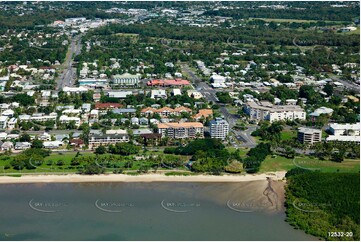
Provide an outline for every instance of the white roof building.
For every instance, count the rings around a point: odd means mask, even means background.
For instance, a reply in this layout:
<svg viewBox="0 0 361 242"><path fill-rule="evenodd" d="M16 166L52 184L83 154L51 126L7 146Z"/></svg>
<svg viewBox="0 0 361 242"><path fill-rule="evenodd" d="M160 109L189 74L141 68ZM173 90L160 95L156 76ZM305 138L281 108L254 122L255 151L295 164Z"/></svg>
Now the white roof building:
<svg viewBox="0 0 361 242"><path fill-rule="evenodd" d="M332 135L339 136L360 136L360 123L350 124L344 124L333 123L329 124L327 129L329 130Z"/></svg>
<svg viewBox="0 0 361 242"><path fill-rule="evenodd" d="M78 93L87 92L89 89L86 87L83 86L79 87L65 87L64 86L63 91L68 94L73 93Z"/></svg>
<svg viewBox="0 0 361 242"><path fill-rule="evenodd" d="M0 127L1 129L5 129L7 126L7 122L9 118L6 116L0 116Z"/></svg>
<svg viewBox="0 0 361 242"><path fill-rule="evenodd" d="M14 115L14 111L10 109L8 109L4 111L0 114L3 116L5 116L12 117Z"/></svg>
<svg viewBox="0 0 361 242"><path fill-rule="evenodd" d="M172 93L174 96L178 95L182 95L181 90L179 89L173 89Z"/></svg>
<svg viewBox="0 0 361 242"><path fill-rule="evenodd" d="M154 99L160 98L165 99L167 98L167 95L165 90L151 90L151 98Z"/></svg>
<svg viewBox="0 0 361 242"><path fill-rule="evenodd" d="M334 110L330 108L325 107L321 107L317 109L312 113L311 112L310 116L314 116L317 117L321 115L322 114L332 115L332 114Z"/></svg>
<svg viewBox="0 0 361 242"><path fill-rule="evenodd" d="M332 141L349 142L355 142L360 143L360 136L343 136L331 135L326 138L326 140L327 142Z"/></svg>
<svg viewBox="0 0 361 242"><path fill-rule="evenodd" d="M258 102L250 101L246 103L245 102L244 107L245 113L249 115L250 119L259 121L262 120L267 120L271 122L285 120L295 120L297 119L302 120L306 120L306 114L304 110L300 106L296 105L274 105L268 101L264 101Z"/></svg>
<svg viewBox="0 0 361 242"><path fill-rule="evenodd" d="M226 80L226 78L222 76L217 74L213 74L210 79L214 82L212 83L216 83L214 84L219 83L217 84L224 83Z"/></svg>
<svg viewBox="0 0 361 242"><path fill-rule="evenodd" d="M132 91L109 91L108 94L109 97L117 98L121 98L121 99L125 98L129 95L133 95Z"/></svg>
<svg viewBox="0 0 361 242"><path fill-rule="evenodd" d="M65 144L61 141L44 141L43 144L44 148L51 149L55 149L60 147L64 145Z"/></svg>
<svg viewBox="0 0 361 242"><path fill-rule="evenodd" d="M76 126L80 126L80 118L76 117L71 117L64 115L62 115L61 117L60 115L59 122L64 123L70 123L70 122L74 121Z"/></svg>

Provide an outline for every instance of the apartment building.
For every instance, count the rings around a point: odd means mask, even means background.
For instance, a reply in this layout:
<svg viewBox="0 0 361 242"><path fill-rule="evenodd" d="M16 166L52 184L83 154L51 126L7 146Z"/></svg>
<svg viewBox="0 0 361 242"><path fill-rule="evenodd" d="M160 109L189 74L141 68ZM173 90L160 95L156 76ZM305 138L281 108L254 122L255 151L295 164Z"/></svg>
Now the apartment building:
<svg viewBox="0 0 361 242"><path fill-rule="evenodd" d="M228 134L229 130L229 125L227 121L221 118L217 118L211 121L210 122L210 134L211 138L213 138L225 140Z"/></svg>
<svg viewBox="0 0 361 242"><path fill-rule="evenodd" d="M298 130L297 137L299 142L305 144L303 143L313 144L317 142L321 142L322 134L322 130L318 129L307 128L305 127L300 127Z"/></svg>
<svg viewBox="0 0 361 242"><path fill-rule="evenodd" d="M245 103L243 107L246 114L249 114L250 120L254 120L258 121L265 120L272 122L276 121L289 120L295 120L297 119L302 120L306 120L306 114L304 110L300 106L296 105L274 105L267 101L262 101L258 102L252 101L248 101L250 102Z"/></svg>
<svg viewBox="0 0 361 242"><path fill-rule="evenodd" d="M61 115L63 116L60 116L59 121L60 123L64 123L69 124L70 122L74 122L77 127L79 127L81 123L81 121L79 117L70 117L65 115Z"/></svg>
<svg viewBox="0 0 361 242"><path fill-rule="evenodd" d="M91 148L97 147L101 145L108 146L106 145L114 144L122 142L129 142L129 136L125 130L123 130L124 132L111 133L103 134L93 134L89 139L89 144Z"/></svg>
<svg viewBox="0 0 361 242"><path fill-rule="evenodd" d="M188 113L192 113L192 111L191 109L186 107L181 106L174 109L168 107L164 107L159 109L148 107L141 110L141 114L145 116L149 116L155 114L153 113L157 113L162 117L167 117L171 115L175 115L177 116L184 112Z"/></svg>
<svg viewBox="0 0 361 242"><path fill-rule="evenodd" d="M204 127L202 123L196 122L189 122L179 123L173 122L175 123L160 123L156 126L158 126L158 133L161 134L161 138L166 137L177 139L184 138L197 138L195 137L203 138L204 136Z"/></svg>
<svg viewBox="0 0 361 242"><path fill-rule="evenodd" d="M44 115L44 113L37 113L33 114L30 118L30 120L39 122L52 121L50 120L55 121L57 118L57 113L53 112L48 115ZM20 118L20 115L19 117L20 121L22 119L26 120L25 119L28 117L24 116Z"/></svg>

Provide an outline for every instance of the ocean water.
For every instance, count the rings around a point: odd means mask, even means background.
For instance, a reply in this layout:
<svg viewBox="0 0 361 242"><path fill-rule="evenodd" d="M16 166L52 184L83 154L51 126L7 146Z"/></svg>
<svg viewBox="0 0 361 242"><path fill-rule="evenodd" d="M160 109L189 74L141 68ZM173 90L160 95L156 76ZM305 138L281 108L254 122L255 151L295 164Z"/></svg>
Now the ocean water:
<svg viewBox="0 0 361 242"><path fill-rule="evenodd" d="M41 184L14 184L0 185L0 240L7 240L315 240L316 238L294 229L286 221L283 206L275 209L268 200L262 198L263 182L221 183L210 183L151 182L147 183L63 183Z"/></svg>

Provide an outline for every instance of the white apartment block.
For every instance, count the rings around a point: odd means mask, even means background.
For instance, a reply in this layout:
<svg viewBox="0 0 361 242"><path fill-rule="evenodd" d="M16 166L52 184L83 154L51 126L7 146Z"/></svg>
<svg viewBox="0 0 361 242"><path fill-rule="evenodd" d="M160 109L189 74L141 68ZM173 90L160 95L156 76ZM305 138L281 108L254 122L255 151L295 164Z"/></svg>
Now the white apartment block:
<svg viewBox="0 0 361 242"><path fill-rule="evenodd" d="M30 118L30 120L40 122L51 121L55 121L57 117L57 113L53 112L48 115L44 115L43 113L37 113L33 114ZM27 120L27 118L28 117L24 116L20 118L20 115L19 118L21 120Z"/></svg>
<svg viewBox="0 0 361 242"><path fill-rule="evenodd" d="M139 83L139 79L140 81L139 75L134 75L127 73L125 73L121 75L114 75L112 78L113 85L114 84L122 86L137 86Z"/></svg>
<svg viewBox="0 0 361 242"><path fill-rule="evenodd" d="M107 145L119 143L124 142L129 142L129 136L126 131L124 132L120 132L105 134L96 134L92 135L89 139L89 144L92 148L95 147L102 145L107 146Z"/></svg>
<svg viewBox="0 0 361 242"><path fill-rule="evenodd" d="M317 142L321 142L322 134L322 130L318 129L307 128L305 127L300 127L297 134L298 140L299 142L304 144L305 143L313 144Z"/></svg>
<svg viewBox="0 0 361 242"><path fill-rule="evenodd" d="M71 117L64 115L62 115L61 117L60 115L59 122L65 124L63 123L67 124L73 121L74 121L76 126L79 127L81 123L81 121L79 117Z"/></svg>
<svg viewBox="0 0 361 242"><path fill-rule="evenodd" d="M63 88L63 92L67 93L65 94L75 93L79 94L80 93L88 92L89 89L87 87L81 86L79 87L65 87Z"/></svg>
<svg viewBox="0 0 361 242"><path fill-rule="evenodd" d="M202 123L198 122L186 122L182 123L159 123L158 126L158 133L162 135L162 138L167 137L176 139L183 138L197 138L195 137L203 138L204 136L204 127Z"/></svg>
<svg viewBox="0 0 361 242"><path fill-rule="evenodd" d="M229 130L229 125L227 121L223 119L219 118L215 118L217 119L210 121L210 134L211 138L213 138L225 140L228 134Z"/></svg>
<svg viewBox="0 0 361 242"><path fill-rule="evenodd" d="M300 106L296 105L274 105L267 101L253 102L255 101L250 101L244 104L244 109L245 113L249 115L250 120L255 120L259 121L264 120L271 122L287 120L295 120L297 119L302 120L306 120L306 113Z"/></svg>

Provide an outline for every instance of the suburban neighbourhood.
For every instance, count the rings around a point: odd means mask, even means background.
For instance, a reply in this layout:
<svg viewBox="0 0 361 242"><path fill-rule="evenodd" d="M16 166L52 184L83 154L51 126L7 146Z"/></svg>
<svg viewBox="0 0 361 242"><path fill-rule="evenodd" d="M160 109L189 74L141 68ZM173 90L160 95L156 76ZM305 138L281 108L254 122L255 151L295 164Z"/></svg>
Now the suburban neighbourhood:
<svg viewBox="0 0 361 242"><path fill-rule="evenodd" d="M227 2L141 2L137 1L115 2L36 2L1 2L0 10L0 178L20 178L35 176L90 176L89 180L105 176L128 177L158 175L163 179L178 177L202 182L203 177L213 179L261 179L268 184L262 194L270 201L270 194L274 194L287 214L286 222L322 240L344 239L330 231L353 231L352 239L359 240L359 214L355 213L359 206L360 136L360 8L358 1L333 2ZM333 203L332 209L317 207L318 214L304 214L294 206L294 199L311 204Z"/></svg>

